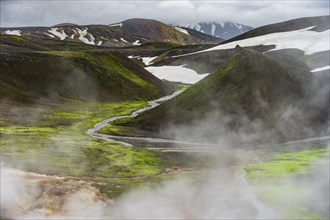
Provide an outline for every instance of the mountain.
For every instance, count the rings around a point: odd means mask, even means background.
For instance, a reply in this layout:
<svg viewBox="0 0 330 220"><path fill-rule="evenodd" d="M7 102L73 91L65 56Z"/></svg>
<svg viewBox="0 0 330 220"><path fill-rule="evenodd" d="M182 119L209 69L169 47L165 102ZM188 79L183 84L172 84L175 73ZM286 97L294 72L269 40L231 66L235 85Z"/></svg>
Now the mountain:
<svg viewBox="0 0 330 220"><path fill-rule="evenodd" d="M224 39L229 39L241 34L249 31L253 29L253 27L247 25L231 22L227 21L229 22L222 22L224 23L216 22L200 22L196 24L190 24L184 25L182 26L187 27L198 31L203 33L217 37Z"/></svg>
<svg viewBox="0 0 330 220"><path fill-rule="evenodd" d="M28 27L6 28L0 28L0 34L22 36L32 41L39 41L52 39L57 40L81 43L103 47L125 47L138 46L145 43L152 42L170 42L184 45L193 44L215 44L224 40L194 31L188 31L181 28L169 26L156 20L142 19L130 19L119 23L108 25L80 25L68 23L64 23L52 26L53 27Z"/></svg>
<svg viewBox="0 0 330 220"><path fill-rule="evenodd" d="M301 18L273 24L268 25L257 28L233 38L225 41L215 46L191 53L175 54L176 48L169 51L165 51L163 55L160 55L161 59L157 59L160 62L153 64L158 66L167 65L177 66L182 65L193 69L199 73L213 72L220 65L230 58L234 54L236 45L265 53L271 56L275 56L285 62L291 62L298 59L304 62L305 70L311 70L320 67L330 65L329 56L329 30L330 16L320 16L314 17ZM314 53L318 53L317 59L312 58ZM284 57L288 58L289 55L291 59L284 59Z"/></svg>
<svg viewBox="0 0 330 220"><path fill-rule="evenodd" d="M221 39L204 34L191 30L192 31L178 27L174 26L170 26L158 21L149 19L133 18L135 19L129 19L122 22L118 24L113 24L121 28L126 32L138 36L146 37L144 38L149 39L158 42L168 42L177 43L185 45L190 44L200 44L220 42L223 40Z"/></svg>
<svg viewBox="0 0 330 220"><path fill-rule="evenodd" d="M141 114L136 118L116 123L117 125L137 128L141 130L133 135L145 135L145 134L170 138L175 138L175 129L183 127L185 131L193 130L197 123L197 130L201 136L219 137L224 128L230 133L239 133L243 130L251 132L266 132L261 137L276 141L298 138L312 133L317 126L326 124L328 117L327 112L328 104L313 106L309 102L314 94L308 88L312 81L311 74L258 52L244 49L236 48L236 53L214 72L176 97L157 107ZM207 134L202 133L206 125L206 120L212 125ZM189 137L193 138L195 134Z"/></svg>
<svg viewBox="0 0 330 220"><path fill-rule="evenodd" d="M261 36L269 34L276 33L286 32L298 30L306 28L309 28L310 31L319 32L323 32L330 29L330 17L328 14L327 16L305 17L277 23L267 25L257 28L256 28L249 32L228 40L229 41L221 42L223 43L227 43L240 40L245 39Z"/></svg>
<svg viewBox="0 0 330 220"><path fill-rule="evenodd" d="M74 50L66 51L47 49L47 44L40 44L28 40L19 36L1 35L0 42L1 48L4 48L0 54L0 64L1 72L0 76L1 98L3 100L7 99L19 101L29 101L41 98L69 98L85 100L102 101L133 100L150 100L173 92L172 88L145 70L137 63L129 59L122 54L105 50ZM77 43L70 46L74 48L78 47ZM85 44L79 45L84 48Z"/></svg>

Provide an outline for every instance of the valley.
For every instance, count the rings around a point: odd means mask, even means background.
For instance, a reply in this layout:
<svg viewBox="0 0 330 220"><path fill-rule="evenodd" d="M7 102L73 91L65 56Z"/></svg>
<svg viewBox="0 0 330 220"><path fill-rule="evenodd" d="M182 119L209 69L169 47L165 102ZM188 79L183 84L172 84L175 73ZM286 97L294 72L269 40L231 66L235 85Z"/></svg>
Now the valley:
<svg viewBox="0 0 330 220"><path fill-rule="evenodd" d="M163 219L317 219L329 219L329 64L329 15L286 21L253 29L227 40L221 39L179 26L168 25L152 19L131 19L109 25L78 25L69 23L46 27L0 28L0 39L1 157L1 219Z"/></svg>

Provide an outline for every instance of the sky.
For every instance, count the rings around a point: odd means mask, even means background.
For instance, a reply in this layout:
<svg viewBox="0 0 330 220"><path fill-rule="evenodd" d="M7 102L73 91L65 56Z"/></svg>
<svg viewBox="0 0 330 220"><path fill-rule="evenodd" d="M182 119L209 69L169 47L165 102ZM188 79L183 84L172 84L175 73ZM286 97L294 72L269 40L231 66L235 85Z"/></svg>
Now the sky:
<svg viewBox="0 0 330 220"><path fill-rule="evenodd" d="M137 0L38 0L1 0L0 23L1 27L42 26L49 26L61 23L73 23L82 25L91 24L109 24L118 22L132 18L146 18L155 19L168 24L176 24L180 25L201 22L213 21L220 22L231 21L249 25L255 27L296 18L323 15L329 15L329 0L252 0L254 1L246 0L237 1L231 0L215 0L211 1L197 0L167 0L161 1L145 0L143 1Z"/></svg>

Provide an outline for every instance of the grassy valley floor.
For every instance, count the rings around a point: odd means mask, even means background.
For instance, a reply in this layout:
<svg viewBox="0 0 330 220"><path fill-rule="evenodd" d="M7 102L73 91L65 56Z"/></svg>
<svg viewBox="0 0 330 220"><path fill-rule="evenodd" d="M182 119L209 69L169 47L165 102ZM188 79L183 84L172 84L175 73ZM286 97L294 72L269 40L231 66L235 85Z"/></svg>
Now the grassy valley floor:
<svg viewBox="0 0 330 220"><path fill-rule="evenodd" d="M102 102L89 102L68 99L59 101L40 100L38 104L23 105L15 103L1 103L1 159L3 164L8 167L16 168L21 170L50 175L68 176L92 181L101 188L102 192L113 198L117 196L132 186L136 188L137 184L174 167L176 169L182 162L164 152L147 150L123 145L118 143L105 141L90 137L86 132L88 128L92 128L94 124L107 118L120 115L128 115L132 112L147 105L146 101Z"/></svg>
<svg viewBox="0 0 330 220"><path fill-rule="evenodd" d="M248 181L256 187L259 197L272 207L293 218L316 219L326 219L326 214L318 202L315 207L300 202L316 191L309 188L313 179L321 178L322 174L315 177L313 167L329 163L328 150L320 147L313 150L307 150L280 154L266 162L261 162L270 158L268 154L266 158L259 155L256 160L248 160L258 153L253 151L250 155L242 150L239 155L234 153L226 154L222 152L211 154L203 154L199 153L196 157L192 154L154 151L123 145L118 143L105 141L93 138L86 134L87 129L91 128L98 122L113 116L126 115L147 105L146 101L102 102L81 101L72 99L52 100L40 100L36 104L22 104L6 102L1 103L1 159L4 166L32 172L29 181L37 181L43 196L47 193L48 203L51 214L62 211L58 204L64 203L58 196L80 189L94 191L98 199L104 200L104 196L114 199L126 192L143 185L157 186L178 176L205 181L200 174L215 167L222 167L235 166L244 153L246 168ZM60 177L36 177L33 173L55 175ZM283 211L283 200L286 204Z"/></svg>
<svg viewBox="0 0 330 220"><path fill-rule="evenodd" d="M254 185L260 198L268 204L276 209L280 213L290 219L329 219L329 148L317 146L309 150L298 150L294 152L276 154L271 160L264 162L250 165L246 167L248 181Z"/></svg>

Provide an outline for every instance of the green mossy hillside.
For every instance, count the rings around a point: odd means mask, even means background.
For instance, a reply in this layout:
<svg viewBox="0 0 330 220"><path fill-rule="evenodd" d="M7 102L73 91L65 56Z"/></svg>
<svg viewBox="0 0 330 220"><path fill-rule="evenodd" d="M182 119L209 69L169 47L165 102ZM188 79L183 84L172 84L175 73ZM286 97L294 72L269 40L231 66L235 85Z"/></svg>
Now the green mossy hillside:
<svg viewBox="0 0 330 220"><path fill-rule="evenodd" d="M292 66L288 65L268 56L258 52L238 48L237 53L230 59L218 68L218 70L198 82L176 97L157 107L141 114L137 117L133 119L115 122L114 125L125 126L132 126L139 129L161 135L160 131L169 124L176 125L188 125L196 119L205 117L208 113L216 111L221 113L224 117L228 117L231 121L226 124L228 128L233 130L238 129L248 120L252 122L257 121L263 124L265 130L269 130L275 141L293 138L298 138L307 134L299 133L301 126L310 127L314 128L318 122L326 121L326 116L319 118L320 121L314 120L315 115L320 116L322 112L308 105L304 99L309 95L305 89L311 81L310 73L299 70ZM299 114L293 115L290 119L292 123L285 126L282 125L289 120L284 119L286 110L291 108L296 108L307 114Z"/></svg>
<svg viewBox="0 0 330 220"><path fill-rule="evenodd" d="M118 53L114 53L107 51L44 51L42 52L6 53L0 53L0 64L1 72L0 76L1 84L1 98L14 99L19 101L39 98L42 97L52 98L61 97L85 100L113 101L124 100L148 100L163 96L172 92L172 88L146 71L134 62L130 60Z"/></svg>

